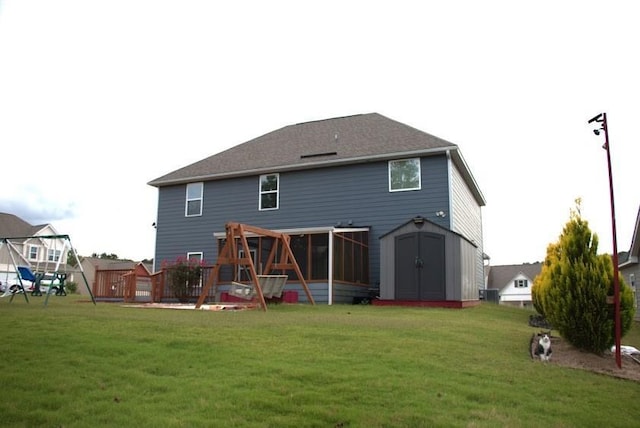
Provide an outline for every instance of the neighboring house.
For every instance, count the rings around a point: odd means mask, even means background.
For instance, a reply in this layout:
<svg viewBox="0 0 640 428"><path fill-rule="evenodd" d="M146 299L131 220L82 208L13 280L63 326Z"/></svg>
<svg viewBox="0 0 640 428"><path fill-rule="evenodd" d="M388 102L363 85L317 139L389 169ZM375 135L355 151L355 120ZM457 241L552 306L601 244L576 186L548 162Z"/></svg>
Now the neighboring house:
<svg viewBox="0 0 640 428"><path fill-rule="evenodd" d="M376 113L372 113L303 123L287 126L150 181L150 185L158 188L155 258L156 268L179 257L197 258L214 264L225 235L225 224L231 221L253 225L290 234L293 252L317 303L348 303L379 288L381 299L391 301L478 301L478 289L483 288L483 243L481 210L485 200L457 145L451 143ZM269 241L251 236L249 243L258 272L264 265ZM292 276L286 288L295 288L296 278ZM235 279L233 271L224 280ZM383 239L385 251L380 253Z"/></svg>
<svg viewBox="0 0 640 428"><path fill-rule="evenodd" d="M487 282L487 289L492 290L498 290L498 303L503 304L522 307L528 307L532 306L531 289L536 276L541 272L542 263L537 262L515 265L507 265L485 266L488 271Z"/></svg>
<svg viewBox="0 0 640 428"><path fill-rule="evenodd" d="M639 208L630 248L624 259L619 259L619 269L620 273L624 278L625 282L630 285L635 294L636 306L636 319L640 319L640 291L640 266L639 262L640 256L640 208Z"/></svg>
<svg viewBox="0 0 640 428"><path fill-rule="evenodd" d="M124 260L105 259L94 257L82 257L81 260L82 269L93 294L97 298L121 298L124 293L124 280L123 275L127 273L134 272L138 277L140 282L148 283L151 269L151 265L139 262ZM78 287L80 294L87 295L89 294L85 287Z"/></svg>
<svg viewBox="0 0 640 428"><path fill-rule="evenodd" d="M66 264L69 247L63 238L50 238L59 235L51 224L32 225L12 214L0 213L0 237L3 241L0 250L0 282L11 285L17 283L15 266L29 266L33 271L46 272L54 272L56 268L60 272L66 272ZM8 250L11 246L11 254Z"/></svg>

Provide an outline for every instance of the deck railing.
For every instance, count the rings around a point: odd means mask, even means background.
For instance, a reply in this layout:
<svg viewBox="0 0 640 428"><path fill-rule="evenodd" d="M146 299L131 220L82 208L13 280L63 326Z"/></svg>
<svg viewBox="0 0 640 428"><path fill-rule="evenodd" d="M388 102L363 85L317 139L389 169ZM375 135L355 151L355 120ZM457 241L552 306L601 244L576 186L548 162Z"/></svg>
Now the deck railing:
<svg viewBox="0 0 640 428"><path fill-rule="evenodd" d="M128 303L133 302L174 302L179 300L191 302L195 302L201 294L203 287L212 271L213 266L203 266L202 271L202 277L200 283L189 290L188 294L179 298L174 296L168 281L169 269L164 268L148 276L138 275L132 270L96 270L95 280L93 284L92 289L95 298L106 300L121 300ZM211 287L206 300L215 300L215 287Z"/></svg>

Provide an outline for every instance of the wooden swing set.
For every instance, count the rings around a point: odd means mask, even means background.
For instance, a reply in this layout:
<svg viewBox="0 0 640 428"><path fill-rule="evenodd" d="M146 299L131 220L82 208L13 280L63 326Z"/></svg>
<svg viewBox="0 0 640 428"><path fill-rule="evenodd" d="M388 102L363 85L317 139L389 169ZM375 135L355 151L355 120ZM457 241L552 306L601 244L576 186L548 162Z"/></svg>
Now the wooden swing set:
<svg viewBox="0 0 640 428"><path fill-rule="evenodd" d="M296 274L310 303L315 306L313 297L290 247L290 237L286 234L254 226L238 223L230 222L225 225L226 231L226 238L217 260L196 303L196 310L202 306L211 288L215 287L213 292L217 292L220 268L224 265L231 265L237 268L243 269L249 273L251 284L232 282L230 292L237 297L241 297L248 301L256 301L265 312L267 308L266 299L277 298L281 296L287 277L283 274L274 274L274 270L283 273L288 270L293 270ZM256 270L247 239L247 234L275 238L269 255L260 276ZM279 260L276 259L280 247Z"/></svg>

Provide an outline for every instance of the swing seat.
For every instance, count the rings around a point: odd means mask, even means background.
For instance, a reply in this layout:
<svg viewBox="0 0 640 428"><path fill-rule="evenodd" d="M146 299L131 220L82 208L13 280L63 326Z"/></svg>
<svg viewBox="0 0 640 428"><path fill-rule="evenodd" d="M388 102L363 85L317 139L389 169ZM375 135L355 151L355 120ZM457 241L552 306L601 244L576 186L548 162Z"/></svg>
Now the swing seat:
<svg viewBox="0 0 640 428"><path fill-rule="evenodd" d="M18 266L17 268L19 276L23 281L27 281L31 283L31 285L28 290L32 292L32 294L36 295L41 295L39 288L41 278L42 277L32 272L30 268L25 266ZM24 285L16 284L14 287L15 292L26 292Z"/></svg>
<svg viewBox="0 0 640 428"><path fill-rule="evenodd" d="M28 267L24 266L18 266L17 268L21 279L35 283L38 279L34 273Z"/></svg>
<svg viewBox="0 0 640 428"><path fill-rule="evenodd" d="M257 275L257 276L262 292L264 299L281 298L284 287L288 278L288 275ZM232 282L229 292L230 295L247 300L253 299L256 295L256 291L254 286L235 282Z"/></svg>
<svg viewBox="0 0 640 428"><path fill-rule="evenodd" d="M257 275L264 298L280 298L281 296L288 277L287 275Z"/></svg>
<svg viewBox="0 0 640 428"><path fill-rule="evenodd" d="M255 291L253 286L236 282L231 282L231 286L229 290L229 294L235 297L241 298L247 300L251 300L255 295Z"/></svg>

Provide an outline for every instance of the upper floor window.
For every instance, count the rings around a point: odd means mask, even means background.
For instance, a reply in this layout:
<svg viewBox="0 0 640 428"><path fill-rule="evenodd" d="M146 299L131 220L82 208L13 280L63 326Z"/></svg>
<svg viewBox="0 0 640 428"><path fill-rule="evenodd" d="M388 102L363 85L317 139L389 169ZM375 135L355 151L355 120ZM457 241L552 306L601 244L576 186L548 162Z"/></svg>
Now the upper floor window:
<svg viewBox="0 0 640 428"><path fill-rule="evenodd" d="M38 247L36 246L31 245L30 247L29 245L29 253L28 258L29 256L29 260L37 260L39 251Z"/></svg>
<svg viewBox="0 0 640 428"><path fill-rule="evenodd" d="M528 286L528 280L526 279L516 279L518 280L514 280L514 286L517 288L527 288Z"/></svg>
<svg viewBox="0 0 640 428"><path fill-rule="evenodd" d="M419 190L421 189L421 183L420 158L414 158L412 159L394 160L388 162L389 178L389 191L392 192L398 191Z"/></svg>
<svg viewBox="0 0 640 428"><path fill-rule="evenodd" d="M186 195L185 216L198 216L202 215L203 186L202 181L197 183L191 183L187 184Z"/></svg>
<svg viewBox="0 0 640 428"><path fill-rule="evenodd" d="M260 176L260 183L259 206L259 210L265 210L278 209L279 199L279 174L267 174Z"/></svg>
<svg viewBox="0 0 640 428"><path fill-rule="evenodd" d="M56 262L60 260L61 254L61 250L49 249L47 251L47 260L49 261Z"/></svg>

